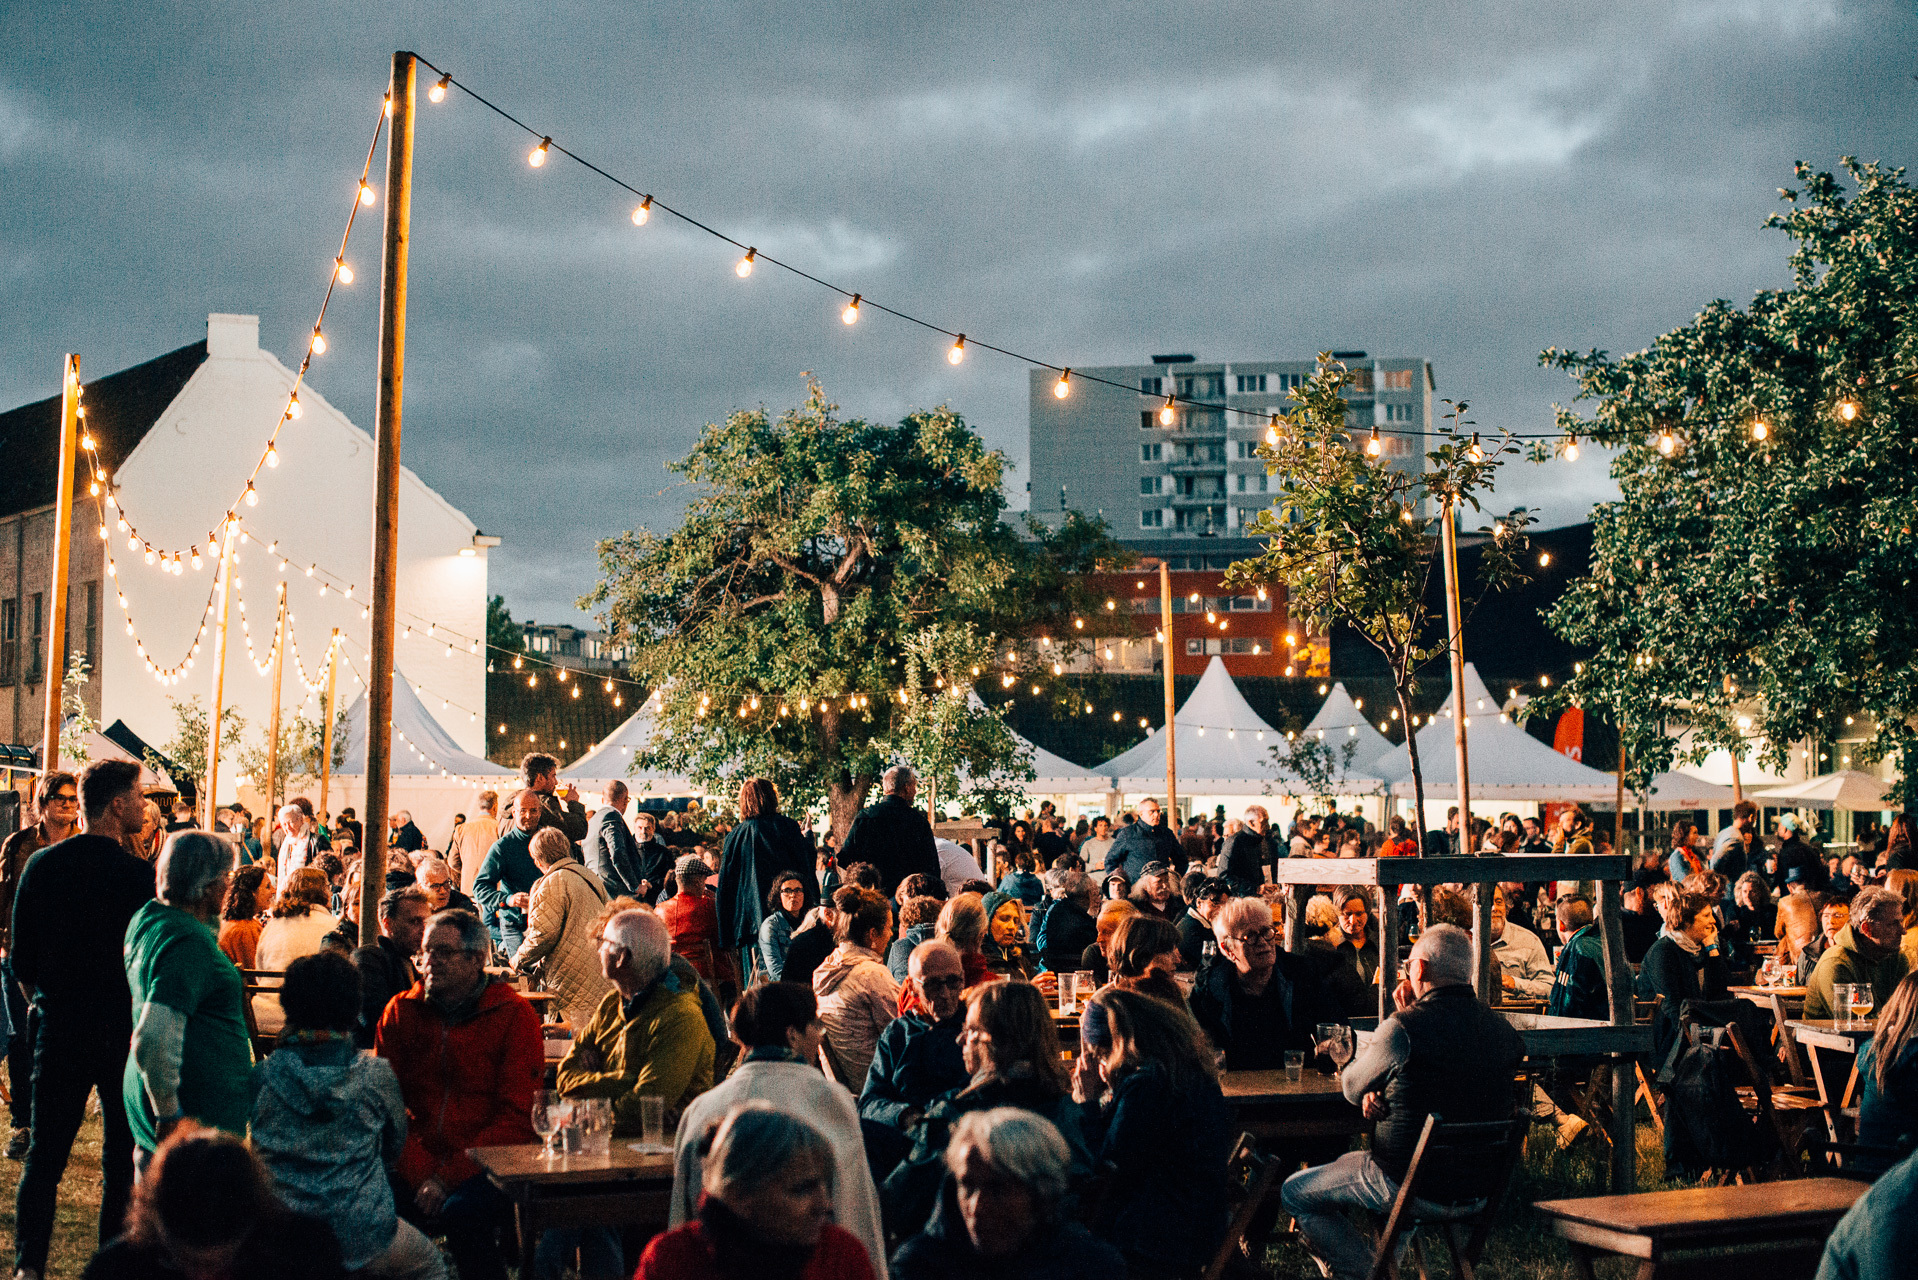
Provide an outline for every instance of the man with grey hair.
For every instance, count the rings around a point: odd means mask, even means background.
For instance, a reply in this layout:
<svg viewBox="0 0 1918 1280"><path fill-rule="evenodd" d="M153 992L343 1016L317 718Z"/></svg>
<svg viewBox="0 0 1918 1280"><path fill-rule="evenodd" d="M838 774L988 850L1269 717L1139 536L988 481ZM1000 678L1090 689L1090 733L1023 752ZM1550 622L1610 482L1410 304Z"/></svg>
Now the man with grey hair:
<svg viewBox="0 0 1918 1280"><path fill-rule="evenodd" d="M604 793L605 804L590 819L583 849L585 864L614 896L642 897L641 883L645 878L641 870L639 846L625 816L632 800L625 782L614 780L608 783Z"/></svg>
<svg viewBox="0 0 1918 1280"><path fill-rule="evenodd" d="M841 867L860 862L870 863L879 871L882 892L890 898L905 877L918 872L935 881L942 881L940 859L931 826L926 814L915 808L917 778L910 766L898 764L885 771L882 781L883 797L877 804L867 807L854 818L836 858Z"/></svg>
<svg viewBox="0 0 1918 1280"><path fill-rule="evenodd" d="M675 1126L685 1105L714 1082L715 1043L702 1014L696 977L690 987L671 967L673 945L665 923L651 910L626 910L613 915L601 928L598 946L600 973L612 986L558 1068L557 1081L560 1091L571 1097L602 1097L612 1099L615 1137L638 1137L641 1131L641 1098L649 1095L664 1098L668 1128Z"/></svg>
<svg viewBox="0 0 1918 1280"><path fill-rule="evenodd" d="M300 805L289 802L280 808L277 815L282 837L275 851L275 870L276 888L283 889L294 872L312 863L321 851L317 826Z"/></svg>
<svg viewBox="0 0 1918 1280"><path fill-rule="evenodd" d="M140 1166L185 1116L244 1137L250 1108L251 1048L245 1023L241 979L231 960L219 950L215 928L237 858L231 842L210 832L189 830L170 836L156 863L160 898L147 904L132 918L125 939L125 962L135 1025L124 1081L123 1101L139 1152Z"/></svg>
<svg viewBox="0 0 1918 1280"><path fill-rule="evenodd" d="M1835 1018L1841 1015L1834 1002L1835 984L1870 984L1874 998L1874 1007L1880 1010L1907 973L1909 967L1902 951L1904 901L1900 893L1880 885L1861 889L1850 902L1850 919L1819 959L1807 982L1805 1018Z"/></svg>
<svg viewBox="0 0 1918 1280"><path fill-rule="evenodd" d="M1397 1012L1382 1023L1369 1045L1341 1073L1342 1092L1376 1124L1372 1147L1291 1175L1281 1189L1282 1206L1296 1219L1305 1245L1336 1280L1361 1280L1370 1270L1373 1245L1343 1214L1350 1207L1381 1215L1390 1210L1427 1117L1436 1110L1450 1124L1505 1120L1515 1115L1514 1074L1524 1055L1524 1043L1508 1021L1477 998L1472 986L1471 936L1457 926L1440 924L1427 930L1411 950L1406 975L1393 993ZM1414 1212L1427 1220L1474 1213L1495 1190L1496 1170L1487 1163L1452 1159L1430 1152L1427 1186L1442 1198L1415 1200Z"/></svg>
<svg viewBox="0 0 1918 1280"><path fill-rule="evenodd" d="M1288 1050L1312 1050L1318 1024L1345 1022L1346 1016L1323 982L1317 964L1303 956L1285 952L1278 947L1277 926L1270 907L1260 898L1233 898L1216 907L1210 921L1222 962L1205 967L1197 976L1188 1002L1195 1018L1225 1056L1227 1070L1279 1070Z"/></svg>
<svg viewBox="0 0 1918 1280"><path fill-rule="evenodd" d="M966 1113L957 1120L945 1158L952 1176L930 1220L893 1255L894 1274L905 1276L997 1274L1004 1268L1027 1276L1116 1277L1127 1274L1123 1255L1063 1211L1069 1187L1070 1150L1052 1121L1021 1108L999 1107Z"/></svg>

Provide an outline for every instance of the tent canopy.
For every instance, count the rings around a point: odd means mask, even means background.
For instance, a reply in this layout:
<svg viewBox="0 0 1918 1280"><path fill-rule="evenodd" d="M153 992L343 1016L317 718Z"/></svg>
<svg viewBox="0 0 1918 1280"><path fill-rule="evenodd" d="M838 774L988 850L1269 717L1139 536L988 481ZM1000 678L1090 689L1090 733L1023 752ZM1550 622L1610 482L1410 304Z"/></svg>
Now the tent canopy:
<svg viewBox="0 0 1918 1280"><path fill-rule="evenodd" d="M1373 763L1388 752L1401 751L1373 726L1341 683L1333 683L1324 704L1306 727L1301 737L1324 742L1338 749L1342 755L1345 743L1354 744L1350 759L1354 769L1376 774Z"/></svg>
<svg viewBox="0 0 1918 1280"><path fill-rule="evenodd" d="M402 673L393 671L392 725L393 729L389 777L515 778L515 771L465 752L426 709ZM345 760L336 775L360 776L366 773L368 696L364 689L348 709Z"/></svg>
<svg viewBox="0 0 1918 1280"><path fill-rule="evenodd" d="M1644 794L1643 808L1654 811L1708 810L1731 807L1734 802L1733 790L1682 771L1669 771L1657 774ZM1626 800L1628 807L1638 804L1639 793L1628 792ZM1594 807L1611 808L1612 801L1608 800Z"/></svg>
<svg viewBox="0 0 1918 1280"><path fill-rule="evenodd" d="M1080 766L1033 743L1016 732L1008 729L1015 741L1030 751L1034 779L1017 784L1028 793L1062 795L1095 793L1107 790L1107 778L1100 772ZM968 707L975 712L985 710L985 704L976 691L968 691Z"/></svg>
<svg viewBox="0 0 1918 1280"><path fill-rule="evenodd" d="M1868 811L1881 810L1890 806L1889 785L1885 780L1859 770L1842 770L1746 795L1755 802L1774 807Z"/></svg>
<svg viewBox="0 0 1918 1280"><path fill-rule="evenodd" d="M1311 784L1282 768L1271 752L1285 738L1255 713L1231 679L1220 657L1213 657L1199 684L1175 715L1177 778L1181 794L1223 795L1298 794L1315 791ZM1158 791L1165 779L1166 731L1161 725L1146 740L1091 771L1111 781L1114 791ZM1335 795L1375 794L1382 784L1373 769L1361 776L1347 775L1332 789Z"/></svg>
<svg viewBox="0 0 1918 1280"><path fill-rule="evenodd" d="M1556 801L1596 803L1615 798L1615 778L1571 759L1537 740L1503 714L1472 665L1464 666L1464 697L1471 796L1474 801ZM1455 689L1438 715L1416 734L1427 800L1443 799L1448 791L1456 795L1457 775L1451 714L1459 696ZM1370 769L1391 781L1393 795L1402 799L1414 796L1409 760L1402 748L1394 748L1370 764Z"/></svg>
<svg viewBox="0 0 1918 1280"><path fill-rule="evenodd" d="M562 771L565 780L585 789L602 791L613 780L623 781L633 793L666 795L703 794L706 789L695 785L685 778L671 773L631 769L635 755L650 748L660 732L655 700L649 696L639 708L604 739Z"/></svg>

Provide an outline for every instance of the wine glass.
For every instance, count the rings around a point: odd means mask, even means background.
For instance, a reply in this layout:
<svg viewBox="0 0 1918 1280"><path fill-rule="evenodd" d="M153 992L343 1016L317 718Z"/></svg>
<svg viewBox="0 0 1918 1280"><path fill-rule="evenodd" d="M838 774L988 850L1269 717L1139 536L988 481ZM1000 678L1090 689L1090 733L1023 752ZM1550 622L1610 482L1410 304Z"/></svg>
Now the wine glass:
<svg viewBox="0 0 1918 1280"><path fill-rule="evenodd" d="M531 1121L534 1132L541 1137L544 1155L550 1160L556 1153L554 1139L560 1127L563 1102L560 1094L554 1091L538 1091L531 1110Z"/></svg>
<svg viewBox="0 0 1918 1280"><path fill-rule="evenodd" d="M1875 1006L1875 996L1872 986L1868 983L1857 983L1850 986L1848 1006L1854 1028L1860 1026L1871 1014Z"/></svg>
<svg viewBox="0 0 1918 1280"><path fill-rule="evenodd" d="M1354 1058L1356 1044L1355 1031L1351 1026L1343 1024L1336 1025L1330 1055L1337 1069L1341 1069Z"/></svg>

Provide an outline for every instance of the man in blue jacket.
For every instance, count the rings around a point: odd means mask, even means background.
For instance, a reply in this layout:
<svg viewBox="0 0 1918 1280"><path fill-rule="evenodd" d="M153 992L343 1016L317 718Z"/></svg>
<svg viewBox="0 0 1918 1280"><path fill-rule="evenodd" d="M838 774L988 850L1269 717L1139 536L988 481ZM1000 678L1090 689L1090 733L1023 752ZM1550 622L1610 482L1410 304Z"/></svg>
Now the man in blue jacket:
<svg viewBox="0 0 1918 1280"><path fill-rule="evenodd" d="M513 828L503 831L485 856L474 879L473 894L479 903L481 919L491 935L510 957L523 939L531 887L542 876L530 853L531 836L542 827L545 812L540 794L529 788L521 791L515 799Z"/></svg>
<svg viewBox="0 0 1918 1280"><path fill-rule="evenodd" d="M1106 856L1106 868L1123 870L1129 886L1137 884L1146 866L1157 861L1183 871L1185 862L1183 848L1178 839L1164 824L1162 807L1155 799L1147 798L1138 806L1138 820L1121 828Z"/></svg>
<svg viewBox="0 0 1918 1280"><path fill-rule="evenodd" d="M958 1041L964 1020L964 973L960 954L949 942L930 941L915 948L909 960L909 979L926 1010L907 1012L892 1020L880 1038L859 1099L860 1116L868 1133L869 1153L877 1146L887 1147L893 1164L911 1147L907 1135L931 1101L966 1084L969 1078ZM891 1132L874 1134L875 1125Z"/></svg>

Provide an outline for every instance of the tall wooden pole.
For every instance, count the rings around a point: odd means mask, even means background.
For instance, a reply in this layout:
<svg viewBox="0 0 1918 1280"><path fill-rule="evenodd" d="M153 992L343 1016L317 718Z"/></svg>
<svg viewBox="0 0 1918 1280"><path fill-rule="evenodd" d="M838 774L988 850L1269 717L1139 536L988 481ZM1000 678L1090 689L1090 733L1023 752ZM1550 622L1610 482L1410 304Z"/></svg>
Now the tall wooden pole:
<svg viewBox="0 0 1918 1280"><path fill-rule="evenodd" d="M201 817L207 827L211 827L216 804L219 768L220 734L234 549L238 528L237 519L230 516L222 522L214 643L212 696L208 720L206 791ZM273 815L268 815L268 833L270 838Z"/></svg>
<svg viewBox="0 0 1918 1280"><path fill-rule="evenodd" d="M73 492L81 392L78 354L67 354L63 365L62 395L51 592L51 608L48 616L46 694L42 766L49 773L58 767L66 666L67 602L71 529L73 518Z"/></svg>
<svg viewBox="0 0 1918 1280"><path fill-rule="evenodd" d="M337 660L340 638L339 628L334 628L328 651L327 687L324 712L325 720L322 733L322 755L320 769L320 792L319 809L322 814L330 814L328 798L335 714L337 678Z"/></svg>
<svg viewBox="0 0 1918 1280"><path fill-rule="evenodd" d="M1458 801L1460 815L1459 854L1469 856L1477 851L1471 847L1472 819L1469 800L1469 763L1466 722L1468 709L1464 679L1462 613L1457 556L1456 505L1448 500L1443 508L1442 553L1449 641L1448 645L1453 699L1453 730ZM1474 985L1481 998L1492 1004L1500 988L1493 950L1496 940L1490 936L1496 885L1481 883L1473 885L1473 943Z"/></svg>
<svg viewBox="0 0 1918 1280"><path fill-rule="evenodd" d="M282 691L283 687L282 660L285 645L286 625L286 585L284 581L279 583L274 638L271 659L270 685L272 698L268 731L267 771L265 798L268 812L277 812L278 803L280 734Z"/></svg>
<svg viewBox="0 0 1918 1280"><path fill-rule="evenodd" d="M1163 641L1162 645L1164 685L1164 720L1166 736L1166 819L1169 830L1176 830L1183 824L1178 821L1175 715L1175 644L1169 564L1161 557L1159 568Z"/></svg>
<svg viewBox="0 0 1918 1280"><path fill-rule="evenodd" d="M391 107L388 142L375 425L376 473L373 513L366 772L360 923L361 945L375 945L378 937L378 902L383 892L388 811L399 527L399 502L411 174L414 148L417 68L415 54L400 50L394 54L389 92Z"/></svg>

